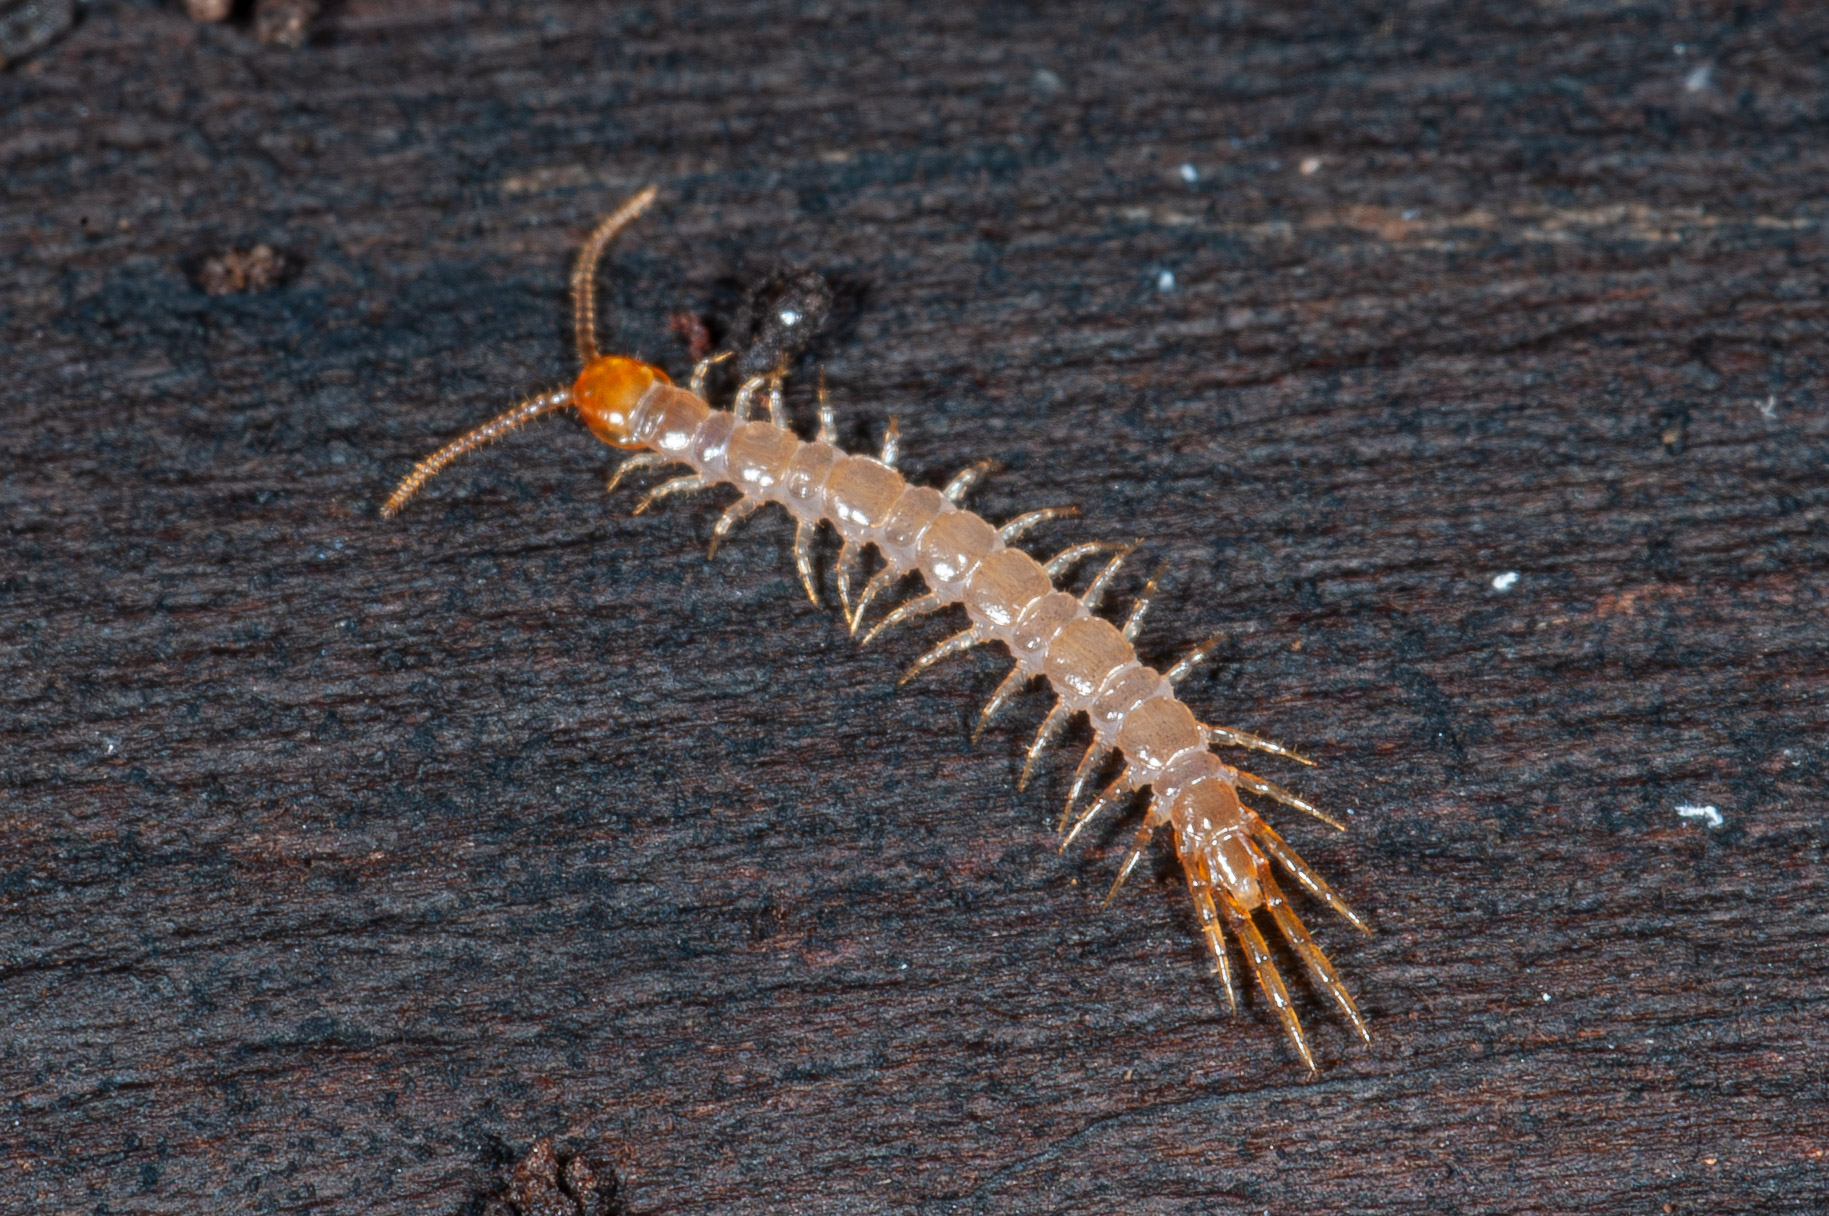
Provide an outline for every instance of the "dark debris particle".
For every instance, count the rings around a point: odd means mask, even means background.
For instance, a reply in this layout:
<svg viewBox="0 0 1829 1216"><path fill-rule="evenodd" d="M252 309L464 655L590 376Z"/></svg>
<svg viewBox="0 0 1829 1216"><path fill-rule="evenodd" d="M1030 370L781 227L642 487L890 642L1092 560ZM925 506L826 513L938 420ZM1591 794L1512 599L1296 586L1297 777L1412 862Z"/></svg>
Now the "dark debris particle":
<svg viewBox="0 0 1829 1216"><path fill-rule="evenodd" d="M484 1216L620 1216L622 1209L617 1197L618 1183L614 1171L604 1164L592 1165L581 1155L561 1155L548 1138L544 1138L536 1142L512 1170L501 1193L490 1198L484 1206Z"/></svg>
<svg viewBox="0 0 1829 1216"><path fill-rule="evenodd" d="M0 0L0 68L5 68L43 49L72 27L76 18L76 0Z"/></svg>
<svg viewBox="0 0 1829 1216"><path fill-rule="evenodd" d="M725 337L726 348L737 353L735 372L739 379L774 370L792 361L817 336L831 314L835 297L832 285L824 275L812 271L794 272L782 270L769 274L746 294Z"/></svg>
<svg viewBox="0 0 1829 1216"><path fill-rule="evenodd" d="M254 28L257 41L264 44L293 48L303 45L310 31L310 27L320 8L319 0L257 0L254 16Z"/></svg>
<svg viewBox="0 0 1829 1216"><path fill-rule="evenodd" d="M705 320L697 315L685 311L669 315L668 330L678 335L687 343L689 356L695 364L712 352L714 341Z"/></svg>
<svg viewBox="0 0 1829 1216"><path fill-rule="evenodd" d="M266 244L260 244L246 251L230 251L211 256L203 260L194 277L195 285L207 294L214 296L270 290L284 283L296 268L294 259Z"/></svg>

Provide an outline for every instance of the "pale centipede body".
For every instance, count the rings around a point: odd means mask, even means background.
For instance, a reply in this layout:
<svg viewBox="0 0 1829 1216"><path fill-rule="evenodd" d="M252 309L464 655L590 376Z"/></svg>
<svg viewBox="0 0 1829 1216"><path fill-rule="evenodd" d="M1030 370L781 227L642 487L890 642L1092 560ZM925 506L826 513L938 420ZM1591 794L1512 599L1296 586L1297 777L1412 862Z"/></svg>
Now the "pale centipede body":
<svg viewBox="0 0 1829 1216"><path fill-rule="evenodd" d="M1097 615L1098 603L1133 546L1087 541L1040 561L1015 545L1026 530L1074 511L1048 507L995 526L961 504L987 465L972 465L941 490L910 484L897 470L894 426L878 457L843 452L835 445L833 419L822 398L819 433L809 442L789 429L782 403L780 370L744 381L730 410L715 409L702 393L710 359L699 364L689 388L678 387L649 364L595 351L593 279L601 250L653 199L650 187L602 223L587 243L573 275L575 323L584 370L573 385L531 399L454 441L413 468L381 510L390 516L452 459L544 413L575 406L600 439L636 452L610 482L647 467L684 466L685 472L653 489L636 510L676 495L729 485L740 494L713 526L713 551L737 524L764 505L781 505L796 521L794 561L806 591L820 602L811 549L819 528L833 528L842 543L836 567L840 598L854 634L873 603L909 575L918 574L927 589L884 616L863 635L866 642L896 623L958 605L968 624L916 660L904 680L951 655L982 645L1004 645L1015 664L981 715L980 730L1030 682L1044 679L1057 698L1028 751L1023 783L1046 746L1075 715L1086 714L1094 737L1076 773L1060 823L1068 843L1094 818L1147 791L1144 819L1111 889L1114 895L1159 829L1168 826L1197 918L1234 1008L1227 930L1236 937L1260 989L1310 1070L1315 1061L1255 915L1265 913L1319 986L1369 1042L1365 1021L1333 967L1292 909L1273 872L1273 863L1361 930L1367 927L1282 837L1239 799L1241 789L1334 822L1280 786L1224 763L1210 748L1215 742L1301 759L1288 750L1245 732L1202 724L1176 694L1176 685L1207 654L1204 644L1164 673L1142 663L1133 647L1155 586L1151 580L1120 627ZM1109 560L1083 594L1060 591L1055 581L1076 563L1099 554ZM1076 816L1082 792L1110 764L1119 772ZM871 549L881 565L854 598L854 580ZM750 417L758 397L767 400L767 420Z"/></svg>

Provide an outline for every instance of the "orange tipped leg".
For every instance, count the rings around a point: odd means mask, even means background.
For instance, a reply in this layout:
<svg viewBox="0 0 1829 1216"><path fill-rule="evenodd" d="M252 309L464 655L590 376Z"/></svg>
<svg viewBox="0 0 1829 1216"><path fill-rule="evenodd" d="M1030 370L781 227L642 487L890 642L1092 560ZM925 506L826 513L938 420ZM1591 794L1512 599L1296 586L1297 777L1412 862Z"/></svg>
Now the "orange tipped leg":
<svg viewBox="0 0 1829 1216"><path fill-rule="evenodd" d="M1366 923L1350 909L1325 880L1295 852L1279 834L1254 813L1250 813L1249 830L1263 852L1278 862L1307 889L1350 923L1369 936L1372 931Z"/></svg>
<svg viewBox="0 0 1829 1216"><path fill-rule="evenodd" d="M1258 876L1267 896L1266 903L1282 934L1301 958L1315 982L1335 1000L1365 1042L1370 1043L1369 1031L1355 1003L1328 959L1311 937L1292 909L1266 867Z"/></svg>
<svg viewBox="0 0 1829 1216"><path fill-rule="evenodd" d="M1223 889L1217 892L1220 906L1235 935L1240 941L1246 957L1267 1000L1279 1018L1289 1039L1306 1066L1313 1072L1317 1069L1299 1020L1291 1004L1288 993L1276 969L1264 939L1245 910Z"/></svg>
<svg viewBox="0 0 1829 1216"><path fill-rule="evenodd" d="M1227 995L1230 1008L1236 1014L1238 1006L1236 989L1232 980L1228 951L1214 899L1212 882L1203 863L1198 865L1184 864L1184 871L1195 910Z"/></svg>

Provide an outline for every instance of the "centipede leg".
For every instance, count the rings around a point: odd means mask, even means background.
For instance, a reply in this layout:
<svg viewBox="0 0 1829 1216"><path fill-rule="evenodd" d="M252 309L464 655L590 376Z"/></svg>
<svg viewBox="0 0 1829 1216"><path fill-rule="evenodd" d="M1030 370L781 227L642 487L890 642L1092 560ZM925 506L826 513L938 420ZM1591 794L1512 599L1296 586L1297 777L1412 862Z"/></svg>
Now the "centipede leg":
<svg viewBox="0 0 1829 1216"><path fill-rule="evenodd" d="M763 505L763 500L746 496L730 504L720 516L713 528L707 555L708 560L714 557L720 545L739 524Z"/></svg>
<svg viewBox="0 0 1829 1216"><path fill-rule="evenodd" d="M1311 1072L1317 1070L1300 1023L1264 939L1245 910L1226 892L1221 889L1218 893L1220 906L1234 933L1239 940L1260 986L1299 1055Z"/></svg>
<svg viewBox="0 0 1829 1216"><path fill-rule="evenodd" d="M1058 830L1063 830L1075 804L1092 776L1109 759L1113 749L1095 740L1088 748L1077 768L1069 790Z"/></svg>
<svg viewBox="0 0 1829 1216"><path fill-rule="evenodd" d="M982 478L997 468L997 462L990 460L984 460L975 463L962 470L951 479L941 491L942 495L950 502L957 505Z"/></svg>
<svg viewBox="0 0 1829 1216"><path fill-rule="evenodd" d="M643 514L648 508L661 499L698 491L707 488L711 483L698 473L670 480L651 491L636 507L633 514L638 515Z"/></svg>
<svg viewBox="0 0 1829 1216"><path fill-rule="evenodd" d="M900 605L867 633L859 644L866 645L888 628L907 620L936 611L949 605L930 591Z"/></svg>
<svg viewBox="0 0 1829 1216"><path fill-rule="evenodd" d="M856 611L852 605L851 589L858 565L862 558L862 549L846 539L842 544L835 566L837 588L848 628L854 633L856 625Z"/></svg>
<svg viewBox="0 0 1829 1216"><path fill-rule="evenodd" d="M1080 513L1080 507L1069 505L1060 507L1046 508L1030 511L1012 519L999 527L998 532L999 539L1005 544L1011 544L1029 531L1043 523L1058 519L1077 517Z"/></svg>
<svg viewBox="0 0 1829 1216"><path fill-rule="evenodd" d="M613 492L624 478L631 473L672 463L672 458L658 453L644 452L628 458L615 470L605 485L605 494Z"/></svg>
<svg viewBox="0 0 1829 1216"><path fill-rule="evenodd" d="M1248 733L1227 728L1202 724L1210 742L1261 751L1296 761L1309 766L1315 766L1315 762L1305 756L1271 741Z"/></svg>
<svg viewBox="0 0 1829 1216"><path fill-rule="evenodd" d="M1215 960L1217 973L1221 976L1231 1010L1236 1014L1238 1007L1236 990L1231 976L1230 961L1218 912L1214 902L1212 882L1203 859L1197 857L1183 858L1183 867L1190 893L1201 928Z"/></svg>
<svg viewBox="0 0 1829 1216"><path fill-rule="evenodd" d="M1105 898L1103 906L1108 907L1139 862L1160 822L1147 817L1144 824L1140 827L1112 885Z"/></svg>
<svg viewBox="0 0 1829 1216"><path fill-rule="evenodd" d="M778 369L767 374L768 393L766 398L770 421L774 426L784 429L789 429L789 421L786 413L783 390L784 372Z"/></svg>
<svg viewBox="0 0 1829 1216"><path fill-rule="evenodd" d="M1351 924L1369 936L1373 931L1343 900L1319 874L1295 852L1279 834L1253 812L1248 819L1249 829L1262 851L1280 864L1308 890Z"/></svg>
<svg viewBox="0 0 1829 1216"><path fill-rule="evenodd" d="M746 421L750 420L754 397L768 382L770 376L765 373L753 376L743 382L739 387L733 400L731 411L739 420Z"/></svg>
<svg viewBox="0 0 1829 1216"><path fill-rule="evenodd" d="M1073 714L1058 699L1040 726L1027 752L1023 769L1017 784L1019 793L1026 788L1038 759Z"/></svg>
<svg viewBox="0 0 1829 1216"><path fill-rule="evenodd" d="M1210 657L1220 644L1221 639L1219 635L1213 635L1197 645L1163 675L1172 687L1177 685L1196 667Z"/></svg>
<svg viewBox="0 0 1829 1216"><path fill-rule="evenodd" d="M800 519L797 526L793 550L796 568L804 588L815 607L820 607L820 602L812 558L812 547L816 526Z"/></svg>
<svg viewBox="0 0 1829 1216"><path fill-rule="evenodd" d="M690 376L689 391L695 395L704 398L707 381L711 368L731 358L735 352L725 351L705 357L696 363Z"/></svg>
<svg viewBox="0 0 1829 1216"><path fill-rule="evenodd" d="M968 628L942 641L914 662L899 679L898 686L904 685L945 658L964 653L980 643L972 629Z"/></svg>
<svg viewBox="0 0 1829 1216"><path fill-rule="evenodd" d="M1270 798L1307 814L1341 831L1345 831L1345 825L1292 793L1262 778L1241 770L1234 770L1236 774L1236 783L1239 787Z"/></svg>
<svg viewBox="0 0 1829 1216"><path fill-rule="evenodd" d="M1371 1042L1369 1031L1361 1014L1335 969L1288 904L1282 892L1265 867L1258 877L1266 893L1266 902L1281 932L1303 961L1314 981L1333 998L1367 1044Z"/></svg>
<svg viewBox="0 0 1829 1216"><path fill-rule="evenodd" d="M1094 579L1080 598L1089 612L1096 612L1105 592L1128 558L1134 553L1140 542L1133 542L1119 548L1113 557Z"/></svg>
<svg viewBox="0 0 1829 1216"><path fill-rule="evenodd" d="M831 445L837 442L837 429L835 412L829 404L824 367L818 372L817 393L818 428L816 434L816 442Z"/></svg>
<svg viewBox="0 0 1829 1216"><path fill-rule="evenodd" d="M1026 670L1019 664L1008 673L981 712L971 738L974 744L1001 710L1035 678L1035 673Z"/></svg>
<svg viewBox="0 0 1829 1216"><path fill-rule="evenodd" d="M1159 566L1134 601L1121 632L1126 641L1133 642L1141 631L1143 623L1159 585L1165 566Z"/></svg>
<svg viewBox="0 0 1829 1216"><path fill-rule="evenodd" d="M1074 824L1071 830L1067 832L1060 845L1060 851L1064 852L1084 827L1108 807L1118 805L1133 792L1127 767L1111 784L1107 786ZM1146 825L1153 831L1154 823L1146 819Z"/></svg>
<svg viewBox="0 0 1829 1216"><path fill-rule="evenodd" d="M1089 556L1117 551L1123 546L1108 542L1093 541L1079 543L1059 552L1042 565L1044 570L1051 580L1058 578L1061 574L1078 562Z"/></svg>
<svg viewBox="0 0 1829 1216"><path fill-rule="evenodd" d="M892 417L889 421L884 437L879 458L880 462L887 467L895 469L900 449L900 433L898 420Z"/></svg>
<svg viewBox="0 0 1829 1216"><path fill-rule="evenodd" d="M855 635L857 629L861 624L871 602L908 572L885 566L869 580L852 611L851 622L851 632Z"/></svg>

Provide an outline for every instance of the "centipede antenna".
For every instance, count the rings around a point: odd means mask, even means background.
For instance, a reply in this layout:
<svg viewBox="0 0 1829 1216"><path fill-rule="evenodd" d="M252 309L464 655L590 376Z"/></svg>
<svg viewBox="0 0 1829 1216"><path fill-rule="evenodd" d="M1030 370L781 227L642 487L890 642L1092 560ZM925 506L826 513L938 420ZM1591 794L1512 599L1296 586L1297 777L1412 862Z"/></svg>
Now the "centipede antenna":
<svg viewBox="0 0 1829 1216"><path fill-rule="evenodd" d="M576 343L581 362L588 364L599 355L596 337L595 275L598 263L609 244L653 202L659 192L656 186L650 184L628 199L614 212L599 223L584 243L575 262L571 279Z"/></svg>
<svg viewBox="0 0 1829 1216"><path fill-rule="evenodd" d="M382 518L392 518L434 476L462 456L502 437L537 418L569 406L572 400L569 387L533 397L459 436L415 464L380 508L379 513Z"/></svg>

